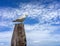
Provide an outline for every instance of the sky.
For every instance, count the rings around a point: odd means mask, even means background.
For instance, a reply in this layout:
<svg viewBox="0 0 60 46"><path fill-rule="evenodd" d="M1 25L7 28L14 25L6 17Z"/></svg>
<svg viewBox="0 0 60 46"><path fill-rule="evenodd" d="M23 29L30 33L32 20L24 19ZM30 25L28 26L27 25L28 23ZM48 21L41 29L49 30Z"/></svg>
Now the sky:
<svg viewBox="0 0 60 46"><path fill-rule="evenodd" d="M25 30L26 34L27 42L27 46L60 46L60 0L0 0L0 46L10 46L11 44L11 39L14 28L15 23L11 22L16 19L24 13L28 12L26 13L28 13L28 17L25 19L23 23L24 23Z"/></svg>

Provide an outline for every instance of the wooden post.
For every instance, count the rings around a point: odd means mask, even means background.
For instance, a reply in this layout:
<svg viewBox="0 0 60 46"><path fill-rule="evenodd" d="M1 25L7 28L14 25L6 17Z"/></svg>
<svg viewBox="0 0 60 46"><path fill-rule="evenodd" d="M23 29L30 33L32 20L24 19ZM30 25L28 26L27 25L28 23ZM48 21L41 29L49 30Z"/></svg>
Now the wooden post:
<svg viewBox="0 0 60 46"><path fill-rule="evenodd" d="M26 37L25 33L24 24L22 23L18 24L15 24L14 30L13 33L11 42L11 46L26 46Z"/></svg>

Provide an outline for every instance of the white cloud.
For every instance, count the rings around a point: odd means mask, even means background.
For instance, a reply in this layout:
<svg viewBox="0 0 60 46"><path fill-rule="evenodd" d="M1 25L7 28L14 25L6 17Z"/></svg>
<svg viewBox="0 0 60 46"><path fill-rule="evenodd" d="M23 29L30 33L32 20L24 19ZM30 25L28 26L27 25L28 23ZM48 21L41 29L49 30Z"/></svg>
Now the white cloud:
<svg viewBox="0 0 60 46"><path fill-rule="evenodd" d="M2 9L0 9L0 12L1 13L0 16L2 16L2 21L6 19L10 19L11 21L19 17L19 16L22 15L23 13L28 12L29 15L28 17L30 17L30 18L38 18L40 22L40 23L44 23L46 21L48 23L49 21L51 24L53 21L51 19L56 19L57 16L59 16L60 17L60 12L59 11L60 11L60 9L57 9L56 6L58 6L59 4L56 4L56 3L55 4L53 3L52 6L50 5L48 7L45 8L45 5L39 5L39 4L34 5L34 4L22 4L20 5L20 8L2 8ZM52 8L53 7L53 8ZM8 14L7 13L8 13ZM60 21L59 22L60 22Z"/></svg>
<svg viewBox="0 0 60 46"><path fill-rule="evenodd" d="M28 46L34 46L35 45L40 46L38 45L45 46L43 45L49 46L47 45L54 46L58 44L56 43L60 43L60 36L59 38L60 34L55 34L57 33L53 34L51 33L53 33L59 29L60 27L60 26L56 26L46 25L41 25L38 24L34 25L30 25L26 26L25 24L26 34ZM26 29L27 28L29 29Z"/></svg>
<svg viewBox="0 0 60 46"><path fill-rule="evenodd" d="M39 22L38 24L32 25L27 25L26 23L25 28L27 31L37 31L35 30L40 31L49 30L51 30L47 32L53 32L58 29L60 28L60 26L54 26L47 24L40 25Z"/></svg>
<svg viewBox="0 0 60 46"><path fill-rule="evenodd" d="M9 45L10 46L11 39L12 33L12 31L7 31L9 32L0 32L0 46L8 46Z"/></svg>
<svg viewBox="0 0 60 46"><path fill-rule="evenodd" d="M23 5L22 8L19 10L24 11L22 12L23 13L23 12L28 12L29 13L29 16L27 16L32 18L38 18L40 20L41 23L44 23L46 21L48 23L50 21L51 24L53 21L51 19L56 19L58 16L60 16L59 14L60 14L60 12L59 12L60 10L59 9L56 9L56 6L55 6L56 4L52 4L52 6L54 6L54 8L49 8L50 5L47 8L45 8L42 6L41 5L30 5L31 4ZM54 21L54 22L56 22ZM41 7L42 7L42 8ZM59 22L60 22L60 21Z"/></svg>

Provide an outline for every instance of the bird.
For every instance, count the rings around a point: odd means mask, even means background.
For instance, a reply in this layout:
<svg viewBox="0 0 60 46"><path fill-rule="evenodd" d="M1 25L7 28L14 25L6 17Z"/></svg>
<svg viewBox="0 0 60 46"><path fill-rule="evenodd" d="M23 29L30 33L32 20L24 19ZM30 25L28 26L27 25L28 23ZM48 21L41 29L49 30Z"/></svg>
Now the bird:
<svg viewBox="0 0 60 46"><path fill-rule="evenodd" d="M12 21L14 22L23 22L28 15L29 14L25 13L17 19L15 20Z"/></svg>

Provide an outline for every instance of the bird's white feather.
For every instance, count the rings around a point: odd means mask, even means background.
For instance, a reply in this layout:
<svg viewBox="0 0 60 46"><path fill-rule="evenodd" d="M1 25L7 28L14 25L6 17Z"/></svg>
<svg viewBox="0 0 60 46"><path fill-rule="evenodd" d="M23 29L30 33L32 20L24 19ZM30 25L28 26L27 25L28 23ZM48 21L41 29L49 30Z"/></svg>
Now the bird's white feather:
<svg viewBox="0 0 60 46"><path fill-rule="evenodd" d="M22 19L27 17L28 15L29 14L25 13L23 15L18 18L18 19Z"/></svg>

